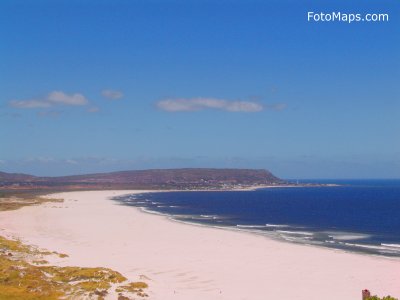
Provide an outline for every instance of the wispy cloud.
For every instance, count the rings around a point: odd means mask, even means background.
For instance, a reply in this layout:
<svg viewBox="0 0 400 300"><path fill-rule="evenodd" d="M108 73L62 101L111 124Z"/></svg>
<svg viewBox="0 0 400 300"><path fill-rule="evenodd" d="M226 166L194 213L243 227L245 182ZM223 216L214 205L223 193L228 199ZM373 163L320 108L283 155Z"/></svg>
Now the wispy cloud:
<svg viewBox="0 0 400 300"><path fill-rule="evenodd" d="M42 108L47 108L60 105L71 106L83 106L88 104L89 102L86 97L81 94L77 93L73 94L67 94L61 91L51 91L46 97L39 99L17 100L13 100L9 102L9 105L15 108L27 109Z"/></svg>
<svg viewBox="0 0 400 300"><path fill-rule="evenodd" d="M41 157L32 157L26 158L26 159L22 161L28 163L34 162L47 163L52 163L58 161L55 158L51 157L43 156L39 156Z"/></svg>
<svg viewBox="0 0 400 300"><path fill-rule="evenodd" d="M267 109L272 110L279 111L283 110L287 108L287 105L284 103L277 103L273 104L269 104L264 107Z"/></svg>
<svg viewBox="0 0 400 300"><path fill-rule="evenodd" d="M91 106L93 107L89 107L87 110L87 112L92 113L96 113L100 111L100 108L95 106Z"/></svg>
<svg viewBox="0 0 400 300"><path fill-rule="evenodd" d="M8 112L4 112L6 113L0 113L0 118L9 118L16 119L21 118L21 114L19 113L14 112L10 113Z"/></svg>
<svg viewBox="0 0 400 300"><path fill-rule="evenodd" d="M37 112L37 115L41 117L59 117L61 113L60 111L55 111L49 110L51 111L41 111Z"/></svg>
<svg viewBox="0 0 400 300"><path fill-rule="evenodd" d="M10 106L14 107L15 108L21 108L25 109L34 108L46 108L51 106L51 103L47 102L43 100L37 100L31 99L33 100L13 100L9 102Z"/></svg>
<svg viewBox="0 0 400 300"><path fill-rule="evenodd" d="M101 92L102 96L108 99L112 100L116 100L121 98L125 95L120 91L107 89Z"/></svg>
<svg viewBox="0 0 400 300"><path fill-rule="evenodd" d="M65 159L65 163L75 165L79 164L79 162L75 160L71 159L67 159L66 161Z"/></svg>
<svg viewBox="0 0 400 300"><path fill-rule="evenodd" d="M231 101L223 99L211 98L200 98L185 98L165 99L157 102L156 106L160 109L169 112L183 112L198 111L208 109L221 110L231 112L259 112L266 109L280 110L284 108L283 104L275 105L264 105L260 103L252 101Z"/></svg>

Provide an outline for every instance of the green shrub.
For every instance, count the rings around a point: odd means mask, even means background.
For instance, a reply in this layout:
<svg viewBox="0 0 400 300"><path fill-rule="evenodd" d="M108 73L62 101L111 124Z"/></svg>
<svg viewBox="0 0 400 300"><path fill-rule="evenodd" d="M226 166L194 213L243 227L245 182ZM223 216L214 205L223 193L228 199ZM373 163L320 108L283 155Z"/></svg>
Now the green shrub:
<svg viewBox="0 0 400 300"><path fill-rule="evenodd" d="M382 298L381 298L376 295L369 297L365 300L397 300L399 299L389 296L391 295L385 296Z"/></svg>

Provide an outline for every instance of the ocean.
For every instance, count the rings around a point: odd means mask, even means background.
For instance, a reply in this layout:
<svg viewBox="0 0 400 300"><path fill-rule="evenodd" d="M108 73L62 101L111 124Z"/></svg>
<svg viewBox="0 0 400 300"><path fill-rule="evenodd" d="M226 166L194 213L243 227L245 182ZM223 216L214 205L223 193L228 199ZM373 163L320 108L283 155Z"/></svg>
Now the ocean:
<svg viewBox="0 0 400 300"><path fill-rule="evenodd" d="M271 238L294 243L299 243L392 257L400 257L400 180L303 180L299 183L325 183L336 184L340 186L267 188L253 191L190 191L137 194L120 197L116 199L126 205L139 207L148 212L166 215L178 221L250 232Z"/></svg>

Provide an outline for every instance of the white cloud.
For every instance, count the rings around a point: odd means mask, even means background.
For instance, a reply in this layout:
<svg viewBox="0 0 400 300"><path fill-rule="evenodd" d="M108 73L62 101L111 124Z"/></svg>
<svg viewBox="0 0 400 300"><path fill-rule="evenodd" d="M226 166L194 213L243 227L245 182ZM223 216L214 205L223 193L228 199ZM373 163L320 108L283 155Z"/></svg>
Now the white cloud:
<svg viewBox="0 0 400 300"><path fill-rule="evenodd" d="M88 104L88 100L81 94L77 93L70 95L64 93L60 91L52 91L47 97L47 101L51 102L50 103L66 105L71 105L76 106L74 105L80 106Z"/></svg>
<svg viewBox="0 0 400 300"><path fill-rule="evenodd" d="M108 90L104 90L101 92L102 96L111 100L116 100L122 98L124 95L121 91L113 90L106 89Z"/></svg>
<svg viewBox="0 0 400 300"><path fill-rule="evenodd" d="M205 108L210 108L219 109L223 107L225 101L223 100L208 98L196 98L192 99L168 99L160 101L156 104L159 109L171 112L184 111L194 111L201 110Z"/></svg>
<svg viewBox="0 0 400 300"><path fill-rule="evenodd" d="M167 99L157 102L157 107L162 110L170 112L197 111L207 109L214 109L227 111L232 112L258 112L264 110L265 106L257 102L245 101L230 101L222 99L212 98L203 98L187 98Z"/></svg>
<svg viewBox="0 0 400 300"><path fill-rule="evenodd" d="M59 105L76 106L83 106L88 104L89 102L86 97L81 94L77 93L69 95L61 91L52 91L45 97L41 99L17 100L13 100L9 102L10 106L17 108L27 109L36 108L46 108Z"/></svg>
<svg viewBox="0 0 400 300"><path fill-rule="evenodd" d="M226 110L234 112L257 112L263 110L264 108L261 104L253 102L241 101L233 101L235 102L228 103L227 107L226 105Z"/></svg>

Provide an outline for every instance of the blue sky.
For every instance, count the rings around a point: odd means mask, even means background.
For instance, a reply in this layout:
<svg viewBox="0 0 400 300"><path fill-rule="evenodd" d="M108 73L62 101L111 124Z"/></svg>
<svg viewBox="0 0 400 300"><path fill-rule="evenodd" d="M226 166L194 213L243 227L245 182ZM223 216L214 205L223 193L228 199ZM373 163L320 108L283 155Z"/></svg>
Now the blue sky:
<svg viewBox="0 0 400 300"><path fill-rule="evenodd" d="M400 24L399 20L400 6L397 1L254 1L5 1L0 2L0 170L45 175L57 175L132 169L181 167L221 167L266 168L282 178L400 178ZM308 11L354 13L389 13L389 22L307 22Z"/></svg>

